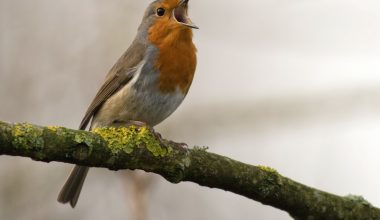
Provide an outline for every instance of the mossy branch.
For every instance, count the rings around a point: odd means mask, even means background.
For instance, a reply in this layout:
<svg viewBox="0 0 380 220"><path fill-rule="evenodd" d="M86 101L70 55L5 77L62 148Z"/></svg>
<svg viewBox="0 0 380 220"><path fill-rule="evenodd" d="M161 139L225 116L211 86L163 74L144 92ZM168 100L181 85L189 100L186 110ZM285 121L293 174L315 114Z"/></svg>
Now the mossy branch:
<svg viewBox="0 0 380 220"><path fill-rule="evenodd" d="M380 219L380 210L374 207L361 197L353 196L341 197L306 186L283 176L273 169L268 167L248 165L219 155L208 152L203 148L185 148L172 144L168 141L160 142L147 128L107 128L97 129L91 132L68 129L63 127L44 127L28 124L12 124L0 122L0 155L8 155L28 157L34 160L47 162L56 161L94 167L104 167L112 170L129 169L139 169L158 174L162 176L170 182L177 183L184 181L190 181L203 186L221 189L232 192L288 212L294 219L307 220L333 220L337 219L352 220L359 220Z"/></svg>

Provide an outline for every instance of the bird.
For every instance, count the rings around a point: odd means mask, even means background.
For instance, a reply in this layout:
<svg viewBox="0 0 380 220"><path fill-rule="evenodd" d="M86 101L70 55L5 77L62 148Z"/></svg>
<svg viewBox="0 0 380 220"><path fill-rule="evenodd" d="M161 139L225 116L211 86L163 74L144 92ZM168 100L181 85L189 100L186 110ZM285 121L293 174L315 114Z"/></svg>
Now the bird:
<svg viewBox="0 0 380 220"><path fill-rule="evenodd" d="M142 21L138 28L136 36L127 50L117 61L107 74L103 83L87 110L78 128L85 131L88 126L90 130L101 127L124 126L134 125L139 126L147 126L151 128L160 123L173 113L182 102L187 94L192 83L197 63L197 50L193 42L193 29L199 29L188 16L188 0L156 0L151 2L145 11ZM58 202L65 204L69 202L72 208L76 206L83 184L89 169L88 167L76 165L63 186L58 196Z"/></svg>

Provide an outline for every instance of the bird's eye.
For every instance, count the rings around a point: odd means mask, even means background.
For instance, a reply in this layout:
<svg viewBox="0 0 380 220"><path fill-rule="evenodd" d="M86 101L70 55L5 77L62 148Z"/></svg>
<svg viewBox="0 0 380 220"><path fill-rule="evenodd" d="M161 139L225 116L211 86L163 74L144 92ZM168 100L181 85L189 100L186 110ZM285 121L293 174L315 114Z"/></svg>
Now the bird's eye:
<svg viewBox="0 0 380 220"><path fill-rule="evenodd" d="M163 16L165 13L165 9L161 8L158 8L157 11L157 15L159 16Z"/></svg>

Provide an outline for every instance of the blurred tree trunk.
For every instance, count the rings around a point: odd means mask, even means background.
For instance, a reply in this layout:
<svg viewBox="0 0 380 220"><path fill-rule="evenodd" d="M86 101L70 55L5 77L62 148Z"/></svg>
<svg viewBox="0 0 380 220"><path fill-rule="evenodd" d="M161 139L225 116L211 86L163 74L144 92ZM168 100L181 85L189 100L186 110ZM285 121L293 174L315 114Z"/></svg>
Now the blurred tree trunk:
<svg viewBox="0 0 380 220"><path fill-rule="evenodd" d="M124 174L126 185L126 189L127 195L126 195L128 202L128 207L131 211L131 216L133 220L149 220L147 215L148 211L148 204L149 204L146 200L147 195L152 185L155 181L154 176L148 175L144 172L135 171L131 171L127 170Z"/></svg>

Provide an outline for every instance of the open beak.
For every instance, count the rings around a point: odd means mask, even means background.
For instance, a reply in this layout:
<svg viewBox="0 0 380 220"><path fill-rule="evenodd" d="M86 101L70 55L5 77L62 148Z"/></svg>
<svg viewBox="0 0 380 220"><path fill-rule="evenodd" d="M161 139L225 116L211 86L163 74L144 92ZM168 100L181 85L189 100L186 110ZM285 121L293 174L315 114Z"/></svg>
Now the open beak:
<svg viewBox="0 0 380 220"><path fill-rule="evenodd" d="M191 28L198 29L199 29L196 25L192 23L192 22L188 16L187 12L188 10L188 4L189 0L181 0L179 5L173 10L173 16L176 21L181 24Z"/></svg>

